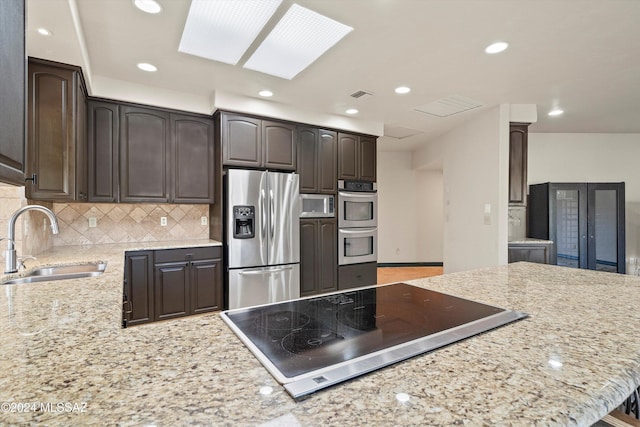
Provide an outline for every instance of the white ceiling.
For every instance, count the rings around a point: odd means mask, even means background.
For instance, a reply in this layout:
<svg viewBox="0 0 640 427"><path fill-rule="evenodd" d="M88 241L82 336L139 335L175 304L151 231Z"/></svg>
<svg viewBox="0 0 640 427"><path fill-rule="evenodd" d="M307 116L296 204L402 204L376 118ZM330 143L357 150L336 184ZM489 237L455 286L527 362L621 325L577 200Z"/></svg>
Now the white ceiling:
<svg viewBox="0 0 640 427"><path fill-rule="evenodd" d="M203 96L209 98L218 91L257 99L259 90L267 88L275 93L270 102L285 104L301 110L341 116L347 107L357 107L359 119L395 127L419 130L419 134L402 139L380 137L381 150L411 150L483 110L502 103L538 105L538 122L529 127L531 132L606 133L640 133L640 0L298 0L294 2L355 28L353 32L292 80L284 80L235 66L219 63L177 52L190 0L158 0L164 11L156 16L137 11L130 0L28 0L28 55L84 66L88 80L105 79L126 86L172 91L176 99ZM484 106L442 119L412 109L453 94L480 102ZM510 48L499 55L486 55L483 49L496 40L508 40ZM137 62L150 62L160 69L152 75L136 69ZM565 110L565 115L553 118L545 114L556 104ZM413 88L408 95L396 95L393 88L402 84ZM45 27L55 32L51 38L37 35L36 28ZM355 100L350 94L362 90L374 93ZM294 0L285 0L279 10L281 15ZM116 94L98 93L105 98Z"/></svg>

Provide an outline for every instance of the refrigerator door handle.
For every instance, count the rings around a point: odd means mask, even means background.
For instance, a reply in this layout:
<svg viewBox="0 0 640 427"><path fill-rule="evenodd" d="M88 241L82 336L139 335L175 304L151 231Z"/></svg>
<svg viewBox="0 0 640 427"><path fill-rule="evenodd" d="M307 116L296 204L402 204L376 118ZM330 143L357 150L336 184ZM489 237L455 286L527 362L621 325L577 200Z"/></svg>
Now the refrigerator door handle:
<svg viewBox="0 0 640 427"><path fill-rule="evenodd" d="M239 275L258 275L276 273L293 269L293 266L284 266L282 267L267 268L263 268L252 270L247 270L238 272Z"/></svg>
<svg viewBox="0 0 640 427"><path fill-rule="evenodd" d="M270 208L270 217L271 215L270 226L271 238L273 242L273 240L275 236L275 226L274 224L275 222L274 217L275 219L275 214L274 210L275 210L274 204L275 200L274 199L273 191L274 190L270 189L270 198L269 202Z"/></svg>
<svg viewBox="0 0 640 427"><path fill-rule="evenodd" d="M266 240L266 226L267 222L265 204L265 190L261 188L260 199L260 209L262 218L261 225L261 234L262 240Z"/></svg>

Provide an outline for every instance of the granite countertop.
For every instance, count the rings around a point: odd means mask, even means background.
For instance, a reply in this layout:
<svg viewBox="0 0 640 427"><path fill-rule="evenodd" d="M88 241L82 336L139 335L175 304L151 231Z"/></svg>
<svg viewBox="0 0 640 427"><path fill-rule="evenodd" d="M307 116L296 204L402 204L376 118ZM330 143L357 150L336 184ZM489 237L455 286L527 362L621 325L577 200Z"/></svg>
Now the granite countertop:
<svg viewBox="0 0 640 427"><path fill-rule="evenodd" d="M120 328L124 245L109 245L92 248L63 249L40 259L44 262L105 260L109 263L105 274L94 278L2 287L0 294L0 424L160 426L197 425L262 426L460 425L590 425L621 403L640 381L640 340L634 330L640 317L640 277L586 271L539 264L520 263L411 281L416 285L503 307L528 312L529 318L375 372L322 391L296 403L222 321L217 312L126 328ZM27 413L18 411L18 403L34 403ZM410 400L401 402L395 396L405 392Z"/></svg>
<svg viewBox="0 0 640 427"><path fill-rule="evenodd" d="M542 245L553 244L553 240L548 240L532 238L527 237L525 238L513 239L508 242L511 246L512 244L516 245Z"/></svg>

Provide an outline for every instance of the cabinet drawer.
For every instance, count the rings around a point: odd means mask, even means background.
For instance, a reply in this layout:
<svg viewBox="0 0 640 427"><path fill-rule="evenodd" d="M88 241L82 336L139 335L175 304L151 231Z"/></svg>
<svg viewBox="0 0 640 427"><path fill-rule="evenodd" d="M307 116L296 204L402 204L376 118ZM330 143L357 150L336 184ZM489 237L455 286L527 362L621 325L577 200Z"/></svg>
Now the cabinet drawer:
<svg viewBox="0 0 640 427"><path fill-rule="evenodd" d="M218 246L216 247L202 247L184 248L160 250L156 250L154 255L155 257L155 263L172 262L187 260L204 259L216 259L222 257L222 248Z"/></svg>
<svg viewBox="0 0 640 427"><path fill-rule="evenodd" d="M373 285L377 284L377 262L372 262L370 263L353 264L351 265L339 266L338 271L338 289L340 290Z"/></svg>

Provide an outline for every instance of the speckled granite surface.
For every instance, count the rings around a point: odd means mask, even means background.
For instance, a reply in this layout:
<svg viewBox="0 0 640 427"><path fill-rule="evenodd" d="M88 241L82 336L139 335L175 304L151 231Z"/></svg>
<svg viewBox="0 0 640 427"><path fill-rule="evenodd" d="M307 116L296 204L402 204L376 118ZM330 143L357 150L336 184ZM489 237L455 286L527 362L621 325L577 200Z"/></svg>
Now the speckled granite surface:
<svg viewBox="0 0 640 427"><path fill-rule="evenodd" d="M469 425L590 425L619 404L640 381L640 340L634 330L640 317L640 277L574 270L538 264L521 263L412 281L418 285L491 304L529 312L530 318L327 389L298 402L291 399L215 313L120 329L120 312L123 245L111 247L56 254L55 262L106 260L110 263L103 277L0 288L0 403L9 411L13 402L46 402L53 411L0 413L1 425L147 425L164 426L197 425L254 426ZM398 392L410 395L407 403L396 400ZM268 386L273 392L261 394Z"/></svg>

